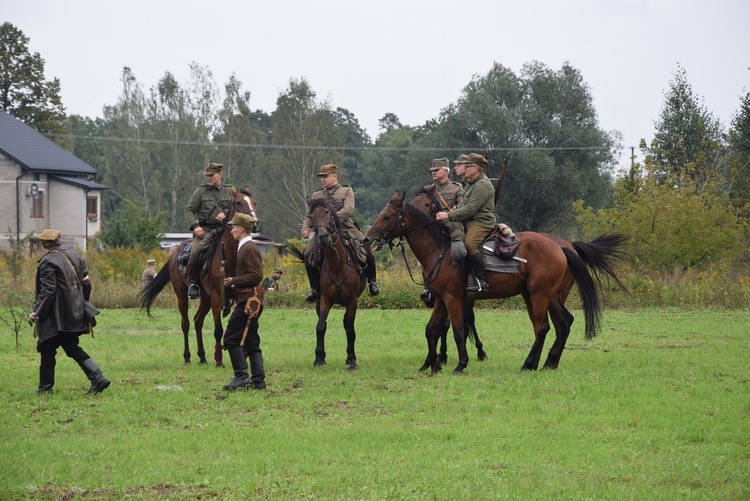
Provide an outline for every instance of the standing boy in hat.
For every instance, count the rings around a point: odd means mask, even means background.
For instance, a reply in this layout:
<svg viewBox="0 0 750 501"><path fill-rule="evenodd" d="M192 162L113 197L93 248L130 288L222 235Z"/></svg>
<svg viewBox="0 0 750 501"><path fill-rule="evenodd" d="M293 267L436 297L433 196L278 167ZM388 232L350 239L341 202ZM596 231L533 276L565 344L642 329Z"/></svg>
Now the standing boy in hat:
<svg viewBox="0 0 750 501"><path fill-rule="evenodd" d="M59 230L46 229L38 236L45 253L38 261L35 285L35 301L32 312L28 317L29 321L37 324L35 333L38 337L37 350L41 356L37 394L52 394L55 381L56 349L62 347L66 355L77 362L91 383L88 393L93 394L101 392L109 386L110 382L104 375L92 358L79 345L79 336L89 330L84 315L84 301L89 299L91 291L91 283L84 260L76 253L61 246L61 234Z"/></svg>
<svg viewBox="0 0 750 501"><path fill-rule="evenodd" d="M185 212L185 217L193 234L193 241L190 255L187 266L188 290L188 298L193 299L199 298L200 290L197 284L197 269L199 253L210 245L214 238L217 230L226 217L233 201L233 197L230 191L232 186L222 184L222 171L223 165L218 163L209 163L204 172L206 182L195 190L188 203Z"/></svg>
<svg viewBox="0 0 750 501"><path fill-rule="evenodd" d="M144 270L141 275L141 279L142 287L144 287L153 280L156 274L156 261L153 259L148 259L147 262L147 266Z"/></svg>
<svg viewBox="0 0 750 501"><path fill-rule="evenodd" d="M238 241L236 276L224 278L224 286L233 288L235 292L236 304L228 322L223 341L225 349L228 351L234 372L234 377L230 383L224 386L224 390L230 391L247 388L266 389L264 366L258 330L260 316L263 310L262 303L258 306L257 315L251 317L248 301L257 295L256 288L261 282L263 274L261 253L251 239L250 234L257 220L248 214L236 213L229 223L233 238ZM250 375L248 375L246 356L250 359Z"/></svg>
<svg viewBox="0 0 750 501"><path fill-rule="evenodd" d="M493 229L496 224L494 205L494 189L492 183L483 172L483 168L489 166L488 161L481 154L471 153L465 160L460 158L454 162L456 172L465 182L464 197L455 209L448 212L444 211L438 212L435 218L439 221L461 221L466 228L465 243L467 253L477 284L467 287L468 291L480 292L487 291L489 287L485 279L482 253L479 249L480 244Z"/></svg>
<svg viewBox="0 0 750 501"><path fill-rule="evenodd" d="M376 271L375 260L370 248L363 245L364 236L351 219L355 206L354 194L352 188L347 185L339 185L338 180L338 167L332 163L321 166L319 176L323 187L313 194L312 199L323 199L335 211L340 223L342 232L346 238L350 239L357 248L358 253L365 256L366 267L364 271L369 284L369 294L375 296L380 292L376 282ZM318 299L319 279L319 273L318 269L309 265L306 260L306 268L312 291L304 299L308 302L314 302ZM315 231L311 218L308 214L303 221L301 236L305 239L312 238L305 252L306 258L312 248Z"/></svg>

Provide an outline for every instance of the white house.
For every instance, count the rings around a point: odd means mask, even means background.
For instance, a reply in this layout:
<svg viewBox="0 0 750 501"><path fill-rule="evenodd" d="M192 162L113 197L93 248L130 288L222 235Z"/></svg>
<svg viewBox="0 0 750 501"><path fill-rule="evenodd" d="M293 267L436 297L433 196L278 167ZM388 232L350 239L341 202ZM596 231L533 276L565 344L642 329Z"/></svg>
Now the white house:
<svg viewBox="0 0 750 501"><path fill-rule="evenodd" d="M0 109L0 236L10 232L19 239L29 234L36 236L47 227L62 231L62 244L68 247L86 250L91 238L101 229L101 193L107 186L94 182L97 171L92 167L44 136L11 115ZM0 246L7 249L8 241L4 237L0 239Z"/></svg>

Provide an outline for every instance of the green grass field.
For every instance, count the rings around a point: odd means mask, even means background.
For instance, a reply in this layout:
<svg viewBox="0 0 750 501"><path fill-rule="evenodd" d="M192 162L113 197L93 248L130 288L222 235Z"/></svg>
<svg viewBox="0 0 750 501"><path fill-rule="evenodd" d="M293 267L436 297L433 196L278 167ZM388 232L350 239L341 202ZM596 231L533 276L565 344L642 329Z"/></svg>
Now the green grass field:
<svg viewBox="0 0 750 501"><path fill-rule="evenodd" d="M268 309L260 320L268 390L227 393L220 388L232 378L231 369L198 364L194 337L190 338L194 364L184 365L177 312L164 309L150 319L137 310L103 310L95 338L81 337L81 343L113 382L102 395L87 396L88 381L74 362L58 352L56 394L37 397L38 357L29 328L17 352L11 332L0 337L0 421L0 499L410 499L750 499L750 337L750 311L605 311L600 337L585 343L580 310L558 370L518 373L532 342L531 325L524 311L479 312L478 327L490 359L479 363L470 347L471 360L464 376L450 375L456 360L455 344L450 340L448 367L434 378L417 371L425 356L424 326L428 310L363 310L356 319L359 371L347 372L341 309L332 311L327 338L328 365L314 369L315 321L313 309ZM211 355L214 340L208 335L205 346Z"/></svg>

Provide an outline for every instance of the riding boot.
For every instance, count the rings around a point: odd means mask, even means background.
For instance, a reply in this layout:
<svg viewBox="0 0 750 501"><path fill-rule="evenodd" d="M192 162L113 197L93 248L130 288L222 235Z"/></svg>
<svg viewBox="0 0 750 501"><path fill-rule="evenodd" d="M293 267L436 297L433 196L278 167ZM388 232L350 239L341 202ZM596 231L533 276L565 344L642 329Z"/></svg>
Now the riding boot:
<svg viewBox="0 0 750 501"><path fill-rule="evenodd" d="M79 363L80 367L91 382L91 385L86 394L95 394L99 393L105 389L110 385L110 381L104 375L93 359L89 358L84 361Z"/></svg>
<svg viewBox="0 0 750 501"><path fill-rule="evenodd" d="M313 303L318 299L320 286L320 276L318 268L306 264L305 266L307 273L311 289L311 291L306 295L305 300L306 302Z"/></svg>
<svg viewBox="0 0 750 501"><path fill-rule="evenodd" d="M248 368L243 347L239 346L232 346L227 349L234 372L234 377L231 382L223 387L224 390L231 391L250 387L252 383L248 374Z"/></svg>
<svg viewBox="0 0 750 501"><path fill-rule="evenodd" d="M469 256L469 259L474 276L476 280L476 285L474 285L467 287L467 291L474 292L483 292L488 291L489 287L484 276L484 270L483 257L481 252L477 252L476 254Z"/></svg>
<svg viewBox="0 0 750 501"><path fill-rule="evenodd" d="M35 393L38 394L52 394L54 393L53 389L55 376L55 366L44 366L40 365L39 370L39 384L38 388Z"/></svg>
<svg viewBox="0 0 750 501"><path fill-rule="evenodd" d="M368 249L366 253L366 269L365 271L369 285L369 295L374 296L379 294L380 292L379 288L376 282L376 265L374 256L370 250Z"/></svg>
<svg viewBox="0 0 750 501"><path fill-rule="evenodd" d="M253 389L265 389L266 387L264 367L263 359L261 351L257 351L250 354L249 355L251 379Z"/></svg>
<svg viewBox="0 0 750 501"><path fill-rule="evenodd" d="M198 261L199 261L198 241L194 241L188 261L187 266L187 271L188 289L187 294L189 299L197 299L200 295L200 289L197 283Z"/></svg>

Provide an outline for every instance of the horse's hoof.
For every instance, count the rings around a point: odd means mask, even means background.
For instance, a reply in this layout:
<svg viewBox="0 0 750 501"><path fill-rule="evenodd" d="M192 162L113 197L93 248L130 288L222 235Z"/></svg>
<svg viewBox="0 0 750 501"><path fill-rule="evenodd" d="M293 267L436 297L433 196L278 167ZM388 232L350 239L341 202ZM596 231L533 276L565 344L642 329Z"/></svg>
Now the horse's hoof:
<svg viewBox="0 0 750 501"><path fill-rule="evenodd" d="M218 368L223 368L225 367L223 363L216 363L215 367Z"/></svg>
<svg viewBox="0 0 750 501"><path fill-rule="evenodd" d="M488 355L485 353L481 353L483 354L479 354L477 358L478 358L478 361L484 361L488 359Z"/></svg>
<svg viewBox="0 0 750 501"><path fill-rule="evenodd" d="M358 365L356 364L350 364L347 369L349 371L354 371L358 370Z"/></svg>
<svg viewBox="0 0 750 501"><path fill-rule="evenodd" d="M326 363L324 360L317 360L314 362L314 366L317 367L319 367L327 364Z"/></svg>
<svg viewBox="0 0 750 501"><path fill-rule="evenodd" d="M207 360L203 359L198 363L203 364L207 364Z"/></svg>
<svg viewBox="0 0 750 501"><path fill-rule="evenodd" d="M191 364L191 361L190 360L186 360L185 359L184 364L187 365Z"/></svg>
<svg viewBox="0 0 750 501"><path fill-rule="evenodd" d="M423 372L430 367L428 366L430 365L425 364L418 369L419 372Z"/></svg>
<svg viewBox="0 0 750 501"><path fill-rule="evenodd" d="M459 369L457 368L453 370L452 374L455 375L464 375L463 369Z"/></svg>

